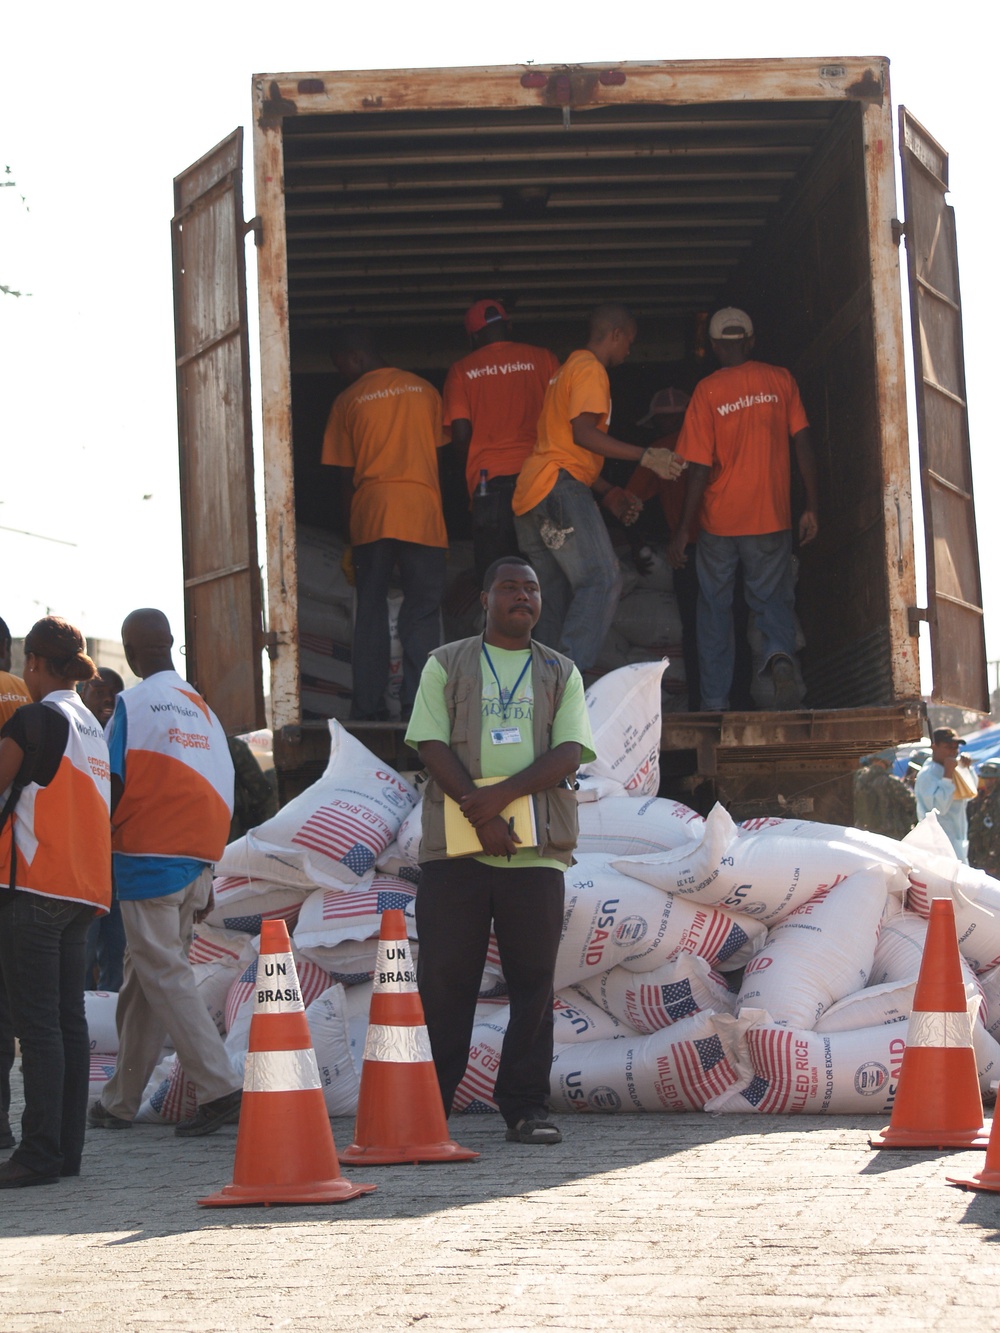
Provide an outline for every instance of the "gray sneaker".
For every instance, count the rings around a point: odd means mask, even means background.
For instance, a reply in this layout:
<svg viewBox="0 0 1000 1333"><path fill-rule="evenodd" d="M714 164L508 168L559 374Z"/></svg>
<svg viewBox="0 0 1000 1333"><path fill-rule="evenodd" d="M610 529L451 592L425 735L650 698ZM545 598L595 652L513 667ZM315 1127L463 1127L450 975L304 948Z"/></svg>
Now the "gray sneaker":
<svg viewBox="0 0 1000 1333"><path fill-rule="evenodd" d="M190 1137L201 1136L213 1133L225 1125L238 1123L239 1119L242 1095L242 1089L238 1089L231 1093L199 1106L193 1117L176 1125L174 1134L181 1137Z"/></svg>

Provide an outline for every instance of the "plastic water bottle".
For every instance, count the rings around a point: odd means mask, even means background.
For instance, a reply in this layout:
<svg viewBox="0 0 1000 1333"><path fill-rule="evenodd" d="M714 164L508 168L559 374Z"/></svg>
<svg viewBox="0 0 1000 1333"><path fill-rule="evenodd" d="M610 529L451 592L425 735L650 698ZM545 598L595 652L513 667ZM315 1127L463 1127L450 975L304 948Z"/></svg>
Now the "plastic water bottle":
<svg viewBox="0 0 1000 1333"><path fill-rule="evenodd" d="M479 483L477 491L477 496L484 497L488 494L487 485L488 471L484 467L479 473Z"/></svg>

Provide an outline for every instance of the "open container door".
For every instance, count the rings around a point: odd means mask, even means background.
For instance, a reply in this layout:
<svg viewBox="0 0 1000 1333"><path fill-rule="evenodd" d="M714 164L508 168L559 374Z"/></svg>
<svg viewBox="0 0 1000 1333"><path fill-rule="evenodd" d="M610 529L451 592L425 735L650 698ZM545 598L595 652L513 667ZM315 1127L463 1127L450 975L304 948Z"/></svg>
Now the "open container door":
<svg viewBox="0 0 1000 1333"><path fill-rule="evenodd" d="M242 129L237 130L175 179L172 234L187 676L203 692L230 735L248 732L265 724L261 655L263 645L260 572L258 567L254 502L244 239L247 229L242 216Z"/></svg>
<svg viewBox="0 0 1000 1333"><path fill-rule="evenodd" d="M989 701L981 584L974 504L965 375L961 303L954 209L944 201L948 190L948 154L902 106L899 122L920 465L926 541L928 600L934 701L989 713Z"/></svg>

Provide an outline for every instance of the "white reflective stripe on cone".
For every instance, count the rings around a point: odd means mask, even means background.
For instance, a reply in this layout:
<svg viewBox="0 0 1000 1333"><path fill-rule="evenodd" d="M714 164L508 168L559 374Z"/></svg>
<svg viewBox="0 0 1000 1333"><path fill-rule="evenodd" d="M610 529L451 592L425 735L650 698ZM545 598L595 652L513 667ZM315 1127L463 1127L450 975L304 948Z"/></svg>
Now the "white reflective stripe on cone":
<svg viewBox="0 0 1000 1333"><path fill-rule="evenodd" d="M269 1014L305 1012L293 957L290 953L262 954L258 960L254 998L254 1014Z"/></svg>
<svg viewBox="0 0 1000 1333"><path fill-rule="evenodd" d="M386 993L414 993L417 989L415 968L408 940L384 940L380 939L373 978L375 992Z"/></svg>
<svg viewBox="0 0 1000 1333"><path fill-rule="evenodd" d="M397 1063L417 1063L430 1062L432 1057L428 1034L426 1026L393 1026L376 1024L368 1026L363 1059L368 1060Z"/></svg>
<svg viewBox="0 0 1000 1333"><path fill-rule="evenodd" d="M318 1089L322 1087L315 1054L312 1047L300 1050L248 1052L244 1076L244 1092L291 1092Z"/></svg>
<svg viewBox="0 0 1000 1333"><path fill-rule="evenodd" d="M972 1047L972 1022L968 1013L960 1012L931 1012L913 1011L910 1017L906 1043L907 1047L928 1047L939 1048Z"/></svg>

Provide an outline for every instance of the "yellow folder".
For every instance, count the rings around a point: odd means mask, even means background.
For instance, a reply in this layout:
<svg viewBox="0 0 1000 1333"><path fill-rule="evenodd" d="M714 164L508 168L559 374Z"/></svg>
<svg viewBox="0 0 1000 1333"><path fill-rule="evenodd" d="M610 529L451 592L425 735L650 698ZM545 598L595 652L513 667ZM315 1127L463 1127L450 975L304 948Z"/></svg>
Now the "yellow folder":
<svg viewBox="0 0 1000 1333"><path fill-rule="evenodd" d="M448 856L483 855L483 849L475 829L466 818L457 802L445 794L444 803L446 846ZM520 839L519 849L537 846L538 839L533 799L530 795L517 798L501 811L501 817L506 821L514 820L514 832ZM493 785L504 780L501 776L474 780L477 787Z"/></svg>

